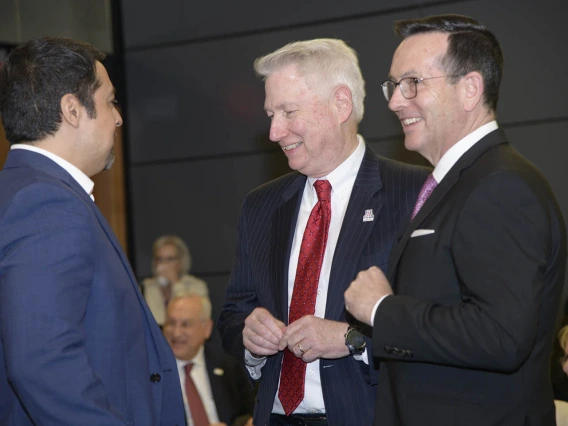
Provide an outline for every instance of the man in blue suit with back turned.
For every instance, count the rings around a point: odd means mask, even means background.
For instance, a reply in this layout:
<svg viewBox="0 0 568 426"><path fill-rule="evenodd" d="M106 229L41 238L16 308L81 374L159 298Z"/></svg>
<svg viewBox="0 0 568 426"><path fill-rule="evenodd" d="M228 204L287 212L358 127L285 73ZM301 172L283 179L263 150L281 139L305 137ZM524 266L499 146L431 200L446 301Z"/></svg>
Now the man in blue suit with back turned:
<svg viewBox="0 0 568 426"><path fill-rule="evenodd" d="M341 40L317 39L290 44L256 61L254 70L265 79L265 110L271 121L270 139L280 146L294 172L261 186L248 195L242 208L236 259L219 323L225 349L245 363L251 378L260 381L254 416L254 425L367 425L372 424L377 375L372 366L372 355L365 345L369 338L346 315L343 294L358 272L373 265L384 268L399 229L408 223L411 207L426 176L425 170L376 156L356 131L363 116L364 83L355 52Z"/></svg>
<svg viewBox="0 0 568 426"><path fill-rule="evenodd" d="M41 38L28 41L12 50L0 70L0 113L11 150L0 174L0 425L27 425L58 426L65 425L98 426L102 425L171 426L184 424L184 412L176 364L171 350L141 296L127 259L112 231L93 201L91 176L112 167L115 130L123 122L115 106L114 88L101 61L105 55L88 44L61 38Z"/></svg>

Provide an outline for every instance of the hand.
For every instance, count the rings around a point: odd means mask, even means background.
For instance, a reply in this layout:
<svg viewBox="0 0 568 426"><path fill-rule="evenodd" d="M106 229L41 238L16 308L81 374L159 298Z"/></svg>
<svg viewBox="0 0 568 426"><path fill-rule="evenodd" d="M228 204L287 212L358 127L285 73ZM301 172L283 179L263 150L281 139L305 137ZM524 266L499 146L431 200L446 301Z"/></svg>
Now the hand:
<svg viewBox="0 0 568 426"><path fill-rule="evenodd" d="M283 332L286 328L284 324L272 316L269 311L264 308L255 308L249 316L245 320L245 326L243 330L243 343L246 349L254 356L260 357L274 354L279 351L279 344L282 338Z"/></svg>
<svg viewBox="0 0 568 426"><path fill-rule="evenodd" d="M228 426L225 423L221 422L217 423L210 423L209 426Z"/></svg>
<svg viewBox="0 0 568 426"><path fill-rule="evenodd" d="M298 357L303 359L306 362L311 362L319 358L340 358L349 355L349 351L345 344L345 340L344 336L349 324L324 319L310 315L307 315L291 323L284 332L283 337L280 343L280 351L286 347Z"/></svg>
<svg viewBox="0 0 568 426"><path fill-rule="evenodd" d="M373 308L377 301L384 296L393 294L392 289L387 279L381 270L377 266L373 266L367 270L359 272L355 280L350 285L345 294L345 302L347 311L351 313L358 320L371 326L373 325L371 316Z"/></svg>
<svg viewBox="0 0 568 426"><path fill-rule="evenodd" d="M161 279L166 281L167 283L172 284L176 283L180 279L179 274L177 270L173 266L163 263L159 263L156 267L156 271L157 277L155 277L159 280Z"/></svg>

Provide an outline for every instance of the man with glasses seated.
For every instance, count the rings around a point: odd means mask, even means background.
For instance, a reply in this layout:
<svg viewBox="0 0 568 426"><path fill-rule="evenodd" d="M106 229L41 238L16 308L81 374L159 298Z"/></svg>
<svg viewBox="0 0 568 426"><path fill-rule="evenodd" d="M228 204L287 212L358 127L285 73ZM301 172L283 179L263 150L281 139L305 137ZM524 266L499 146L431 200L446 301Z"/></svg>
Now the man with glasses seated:
<svg viewBox="0 0 568 426"><path fill-rule="evenodd" d="M169 301L180 294L194 293L207 298L209 294L207 283L196 276L189 274L192 262L191 255L186 244L180 237L173 235L163 235L154 241L152 249L153 258L152 263L153 276L143 280L142 289L145 299L158 324L163 327L166 317L166 307Z"/></svg>
<svg viewBox="0 0 568 426"><path fill-rule="evenodd" d="M347 311L373 327L373 354L382 359L375 421L376 425L555 425L555 415L549 369L550 352L566 267L566 235L563 217L551 188L541 172L512 147L504 131L498 128L496 113L503 62L501 47L493 34L473 19L455 14L396 22L394 31L403 38L393 57L389 78L382 86L388 105L401 122L407 150L417 151L435 166L419 195L409 226L391 252L387 277L376 267L360 273L345 294Z"/></svg>

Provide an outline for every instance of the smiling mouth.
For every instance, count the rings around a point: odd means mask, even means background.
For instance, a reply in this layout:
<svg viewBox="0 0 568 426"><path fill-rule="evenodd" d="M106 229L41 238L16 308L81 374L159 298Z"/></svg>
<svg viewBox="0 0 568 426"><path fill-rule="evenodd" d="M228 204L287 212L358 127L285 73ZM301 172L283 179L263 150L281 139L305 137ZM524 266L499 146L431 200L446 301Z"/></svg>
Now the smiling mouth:
<svg viewBox="0 0 568 426"><path fill-rule="evenodd" d="M401 120L403 126L408 126L412 124L416 123L422 120L421 118L409 118Z"/></svg>
<svg viewBox="0 0 568 426"><path fill-rule="evenodd" d="M303 142L299 142L286 146L281 147L281 149L285 152L296 148L300 146Z"/></svg>

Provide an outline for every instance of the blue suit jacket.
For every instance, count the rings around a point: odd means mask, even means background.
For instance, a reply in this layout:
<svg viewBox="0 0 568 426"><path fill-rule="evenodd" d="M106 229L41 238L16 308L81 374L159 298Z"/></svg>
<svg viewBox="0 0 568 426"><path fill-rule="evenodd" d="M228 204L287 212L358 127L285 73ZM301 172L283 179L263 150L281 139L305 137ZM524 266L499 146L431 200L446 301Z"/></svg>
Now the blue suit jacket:
<svg viewBox="0 0 568 426"><path fill-rule="evenodd" d="M142 298L127 259L108 224L88 195L65 170L43 155L23 150L11 150L0 177L0 424L22 426L36 424L44 426L79 425L84 426L121 425L151 426L184 424L183 404L175 360L170 348Z"/></svg>
<svg viewBox="0 0 568 426"><path fill-rule="evenodd" d="M244 353L242 334L245 319L258 305L268 309L272 315L286 323L288 318L287 294L289 257L306 178L298 173L291 173L257 188L247 196L242 209L236 260L227 290L225 304L218 324L224 348L242 361ZM344 293L358 272L374 265L386 270L390 250L401 227L406 226L417 195L428 173L427 169L408 165L378 157L367 147L362 163L355 181L333 258L328 291L325 318L337 321L348 321L344 304ZM371 366L347 356L339 359L320 359L320 371L324 401L329 424L334 426L349 425L368 425L372 423L378 373ZM282 356L282 351L268 358L263 370L254 413L254 425L259 426L268 424L278 385ZM364 212L373 209L374 221L363 221ZM367 346L371 350L370 342Z"/></svg>

